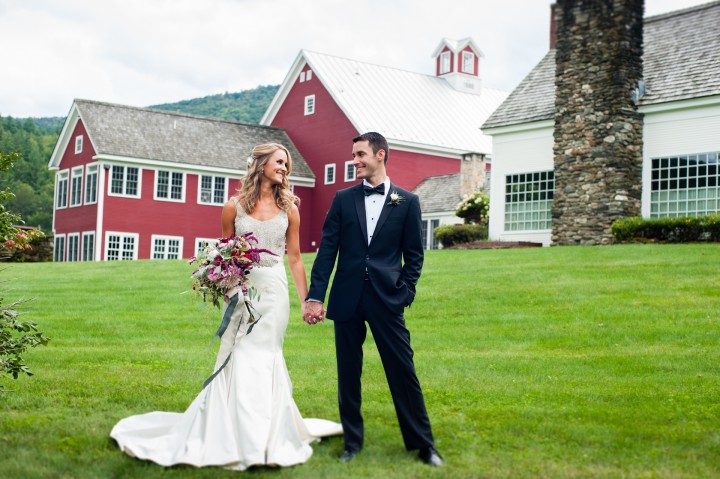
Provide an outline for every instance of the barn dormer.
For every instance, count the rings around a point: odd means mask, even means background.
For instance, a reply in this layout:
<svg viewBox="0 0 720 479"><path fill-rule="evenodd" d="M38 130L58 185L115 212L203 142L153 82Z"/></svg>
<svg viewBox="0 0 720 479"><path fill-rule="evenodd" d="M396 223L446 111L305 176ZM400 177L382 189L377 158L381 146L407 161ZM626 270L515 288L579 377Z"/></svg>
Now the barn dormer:
<svg viewBox="0 0 720 479"><path fill-rule="evenodd" d="M455 89L469 93L481 94L481 82L479 74L480 60L484 55L470 37L459 40L444 38L438 46L432 56L436 63L436 76L445 78Z"/></svg>

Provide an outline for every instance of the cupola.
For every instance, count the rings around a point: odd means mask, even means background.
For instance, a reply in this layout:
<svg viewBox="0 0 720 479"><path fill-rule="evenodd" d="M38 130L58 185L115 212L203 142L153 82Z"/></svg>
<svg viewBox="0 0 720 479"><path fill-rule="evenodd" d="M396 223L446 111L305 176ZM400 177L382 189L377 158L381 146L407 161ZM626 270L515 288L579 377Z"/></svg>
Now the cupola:
<svg viewBox="0 0 720 479"><path fill-rule="evenodd" d="M480 60L484 55L470 37L459 40L444 38L440 42L432 56L435 60L436 66L436 76L445 78L455 89L469 93L481 94L481 82L479 74L480 66Z"/></svg>

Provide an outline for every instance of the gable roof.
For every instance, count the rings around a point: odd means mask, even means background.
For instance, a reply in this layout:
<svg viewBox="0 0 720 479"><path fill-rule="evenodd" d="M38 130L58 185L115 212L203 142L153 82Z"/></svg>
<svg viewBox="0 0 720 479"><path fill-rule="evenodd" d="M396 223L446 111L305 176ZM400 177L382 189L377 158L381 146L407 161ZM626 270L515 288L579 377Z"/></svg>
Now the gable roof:
<svg viewBox="0 0 720 479"><path fill-rule="evenodd" d="M720 35L717 27L720 23L720 0L710 3L644 19L644 34L643 75L647 91L639 102L640 106L711 96L720 94ZM482 126L485 129L523 123L553 119L555 111L554 103L555 51L551 49L547 54Z"/></svg>
<svg viewBox="0 0 720 479"><path fill-rule="evenodd" d="M207 118L152 109L133 107L87 100L78 99L74 102L49 162L49 169L57 169L78 120L82 120L98 158L117 159L166 163L198 169L227 171L236 174L245 172L246 160L255 145L270 142L283 144L291 153L293 164L291 179L314 180L314 175L283 129Z"/></svg>
<svg viewBox="0 0 720 479"><path fill-rule="evenodd" d="M461 177L459 173L454 174L435 176L425 178L413 191L419 198L421 209L423 213L433 213L454 211L457 205L463 199L460 194L461 184Z"/></svg>
<svg viewBox="0 0 720 479"><path fill-rule="evenodd" d="M437 57L445 47L449 48L452 52L457 53L469 46L478 57L482 58L485 56L482 52L471 38L467 37L459 40L444 38L440 42L431 56L433 58Z"/></svg>
<svg viewBox="0 0 720 479"><path fill-rule="evenodd" d="M262 119L260 124L270 124L285 100L305 64L309 66L357 131L380 131L394 147L418 148L456 156L471 152L489 154L492 146L491 138L481 133L479 129L482 124L507 96L507 92L483 87L480 95L467 93L456 90L443 78L396 69L305 50L301 50L276 95Z"/></svg>

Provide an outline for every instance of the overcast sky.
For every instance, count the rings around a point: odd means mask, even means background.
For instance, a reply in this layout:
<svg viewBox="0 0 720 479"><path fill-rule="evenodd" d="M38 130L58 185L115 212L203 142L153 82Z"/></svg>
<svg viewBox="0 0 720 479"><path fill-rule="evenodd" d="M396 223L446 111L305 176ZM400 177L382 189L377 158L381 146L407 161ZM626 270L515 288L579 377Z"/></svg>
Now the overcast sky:
<svg viewBox="0 0 720 479"><path fill-rule="evenodd" d="M434 73L430 56L443 37L456 39L472 37L485 56L481 64L481 76L486 86L511 91L547 52L551 0L135 0L0 0L0 115L17 117L66 116L75 97L138 106L146 106L281 83L301 48L426 74ZM646 0L646 15L653 15L708 2L703 0Z"/></svg>

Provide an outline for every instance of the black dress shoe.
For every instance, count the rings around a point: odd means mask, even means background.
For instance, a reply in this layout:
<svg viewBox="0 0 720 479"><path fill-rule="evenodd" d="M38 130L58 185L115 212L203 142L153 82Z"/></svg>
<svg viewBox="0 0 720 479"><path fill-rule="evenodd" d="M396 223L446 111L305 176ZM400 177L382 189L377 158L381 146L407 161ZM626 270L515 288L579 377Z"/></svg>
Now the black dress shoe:
<svg viewBox="0 0 720 479"><path fill-rule="evenodd" d="M428 447L420 450L418 456L425 464L438 467L443 465L444 463L443 459L434 447Z"/></svg>
<svg viewBox="0 0 720 479"><path fill-rule="evenodd" d="M341 462L346 463L352 461L359 452L359 450L351 449L346 449L342 454L339 459Z"/></svg>

